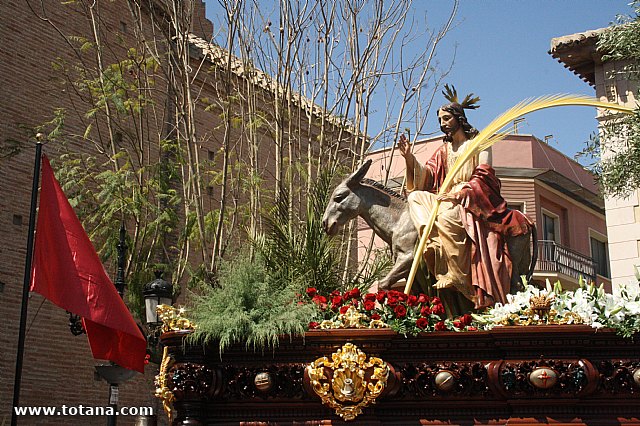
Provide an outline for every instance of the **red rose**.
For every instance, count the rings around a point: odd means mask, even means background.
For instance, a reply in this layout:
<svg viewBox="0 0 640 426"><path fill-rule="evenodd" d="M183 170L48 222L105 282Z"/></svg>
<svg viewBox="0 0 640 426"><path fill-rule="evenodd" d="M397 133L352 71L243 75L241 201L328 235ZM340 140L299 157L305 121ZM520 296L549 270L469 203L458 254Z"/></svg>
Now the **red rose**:
<svg viewBox="0 0 640 426"><path fill-rule="evenodd" d="M387 297L387 293L383 290L381 290L376 293L376 299L379 303L383 303L386 297Z"/></svg>
<svg viewBox="0 0 640 426"><path fill-rule="evenodd" d="M313 297L312 301L317 305L323 310L325 310L327 307L327 301L326 297L317 294Z"/></svg>
<svg viewBox="0 0 640 426"><path fill-rule="evenodd" d="M421 308L421 312L420 312L423 317L428 317L432 312L430 307L429 306L425 306Z"/></svg>
<svg viewBox="0 0 640 426"><path fill-rule="evenodd" d="M390 297L399 298L402 293L396 290L389 290L388 293L388 297Z"/></svg>
<svg viewBox="0 0 640 426"><path fill-rule="evenodd" d="M417 306L418 302L418 300L417 296L413 295L409 295L407 300L407 304L410 306Z"/></svg>
<svg viewBox="0 0 640 426"><path fill-rule="evenodd" d="M365 310L368 311L370 311L374 309L375 307L375 301L366 300L363 305Z"/></svg>
<svg viewBox="0 0 640 426"><path fill-rule="evenodd" d="M398 299L403 302L408 300L408 295L403 292L399 292Z"/></svg>
<svg viewBox="0 0 640 426"><path fill-rule="evenodd" d="M418 297L418 303L429 303L430 301L430 300L429 296L422 293L420 293L420 295Z"/></svg>
<svg viewBox="0 0 640 426"><path fill-rule="evenodd" d="M349 307L350 306L346 305L340 308L340 314L346 314L347 310L348 312Z"/></svg>
<svg viewBox="0 0 640 426"><path fill-rule="evenodd" d="M461 321L457 320L454 320L453 323L454 327L461 329L465 327L464 326Z"/></svg>
<svg viewBox="0 0 640 426"><path fill-rule="evenodd" d="M391 307L395 307L398 305L399 301L397 298L390 295L387 298L387 305Z"/></svg>
<svg viewBox="0 0 640 426"><path fill-rule="evenodd" d="M468 326L467 329L467 331L478 331L477 327L473 326Z"/></svg>
<svg viewBox="0 0 640 426"><path fill-rule="evenodd" d="M341 292L339 290L335 290L331 292L330 295L331 298L338 296L341 296Z"/></svg>
<svg viewBox="0 0 640 426"><path fill-rule="evenodd" d="M375 313L374 312L371 316L371 319L374 320L380 320L381 316L379 314Z"/></svg>
<svg viewBox="0 0 640 426"><path fill-rule="evenodd" d="M470 314L464 314L460 319L461 323L465 326L468 326L472 324L473 318Z"/></svg>
<svg viewBox="0 0 640 426"><path fill-rule="evenodd" d="M370 301L375 302L376 300L377 295L374 293L368 293L364 295L364 300L366 301Z"/></svg>
<svg viewBox="0 0 640 426"><path fill-rule="evenodd" d="M427 319L423 317L420 317L416 322L416 326L422 330L423 330L427 327L429 323Z"/></svg>
<svg viewBox="0 0 640 426"><path fill-rule="evenodd" d="M401 318L405 317L407 312L405 307L403 306L405 305L399 305L395 307L394 311L395 315L399 318Z"/></svg>
<svg viewBox="0 0 640 426"><path fill-rule="evenodd" d="M327 302L327 301L326 297L322 296L323 295L316 294L312 299L313 302L319 305L322 304L326 304Z"/></svg>
<svg viewBox="0 0 640 426"><path fill-rule="evenodd" d="M309 329L314 329L319 327L319 323L317 322L310 322L309 325Z"/></svg>
<svg viewBox="0 0 640 426"><path fill-rule="evenodd" d="M336 296L332 297L331 301L332 303L332 307L335 307L333 308L340 306L342 302L342 297L338 295L339 296Z"/></svg>
<svg viewBox="0 0 640 426"><path fill-rule="evenodd" d="M440 315L445 314L445 310L443 305L441 304L437 304L432 307L432 313L436 315Z"/></svg>
<svg viewBox="0 0 640 426"><path fill-rule="evenodd" d="M313 298L317 293L317 289L313 287L311 287L306 289L306 293L309 297Z"/></svg>
<svg viewBox="0 0 640 426"><path fill-rule="evenodd" d="M345 299L355 298L359 298L360 296L360 290L359 288L355 288L345 294Z"/></svg>
<svg viewBox="0 0 640 426"><path fill-rule="evenodd" d="M435 297L434 296L431 300L432 305L442 304L440 303L442 303L440 299L441 298Z"/></svg>
<svg viewBox="0 0 640 426"><path fill-rule="evenodd" d="M440 321L435 324L435 330L440 331L444 331L446 330L446 326L444 321Z"/></svg>

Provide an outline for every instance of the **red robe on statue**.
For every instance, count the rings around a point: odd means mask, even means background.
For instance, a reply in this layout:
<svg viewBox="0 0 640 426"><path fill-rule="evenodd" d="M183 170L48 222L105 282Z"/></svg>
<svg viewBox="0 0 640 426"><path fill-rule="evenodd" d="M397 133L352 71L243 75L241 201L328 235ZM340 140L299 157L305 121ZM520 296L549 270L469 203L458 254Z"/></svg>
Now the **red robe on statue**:
<svg viewBox="0 0 640 426"><path fill-rule="evenodd" d="M530 232L533 224L525 215L516 210L508 209L505 201L500 194L501 183L491 166L481 163L474 171L468 182L464 184L460 192L465 214L460 217L471 241L471 279L476 295L476 308L482 308L498 302L505 303L510 287L512 268L512 262L505 238L524 235ZM438 193L447 173L447 144L439 148L425 165L429 171L425 190L434 193Z"/></svg>

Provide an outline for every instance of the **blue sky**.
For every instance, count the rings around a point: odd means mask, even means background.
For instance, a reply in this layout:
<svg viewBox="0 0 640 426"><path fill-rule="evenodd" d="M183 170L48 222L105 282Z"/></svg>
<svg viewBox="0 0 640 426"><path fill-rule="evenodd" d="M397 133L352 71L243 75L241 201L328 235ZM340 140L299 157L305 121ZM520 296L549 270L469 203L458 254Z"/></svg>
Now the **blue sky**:
<svg viewBox="0 0 640 426"><path fill-rule="evenodd" d="M628 5L628 0L501 0L462 0L457 17L458 25L451 32L446 41L448 49L457 44L455 64L448 80L454 83L460 93L474 92L482 98L480 109L468 113L469 121L480 130L501 113L523 99L549 94L563 93L595 95L595 89L581 80L549 55L551 38L608 26L618 14L629 14L633 11ZM520 126L520 133L533 134L542 140L545 135L553 134L550 145L571 157L583 147L584 143L597 128L595 109L584 107L564 107L530 114ZM442 0L427 3L431 5L449 2Z"/></svg>
<svg viewBox="0 0 640 426"><path fill-rule="evenodd" d="M500 114L524 99L558 93L595 95L595 89L565 68L548 54L551 38L608 26L618 14L629 14L633 11L626 0L461 0L455 24L443 42L438 54L441 64L449 63L455 50L455 61L451 72L445 82L455 85L461 95L472 92L481 97L480 108L467 114L470 122L480 130ZM532 134L543 140L546 135L553 135L549 144L571 157L582 149L589 136L596 131L595 109L584 107L562 107L530 114L520 126L520 133ZM452 0L415 0L412 13L417 20L425 18L428 26L432 28L441 26L446 20L452 4ZM206 0L208 17L217 25L219 18L215 16L216 1ZM434 110L425 133L435 133L438 128ZM436 97L436 104L444 103L444 98Z"/></svg>

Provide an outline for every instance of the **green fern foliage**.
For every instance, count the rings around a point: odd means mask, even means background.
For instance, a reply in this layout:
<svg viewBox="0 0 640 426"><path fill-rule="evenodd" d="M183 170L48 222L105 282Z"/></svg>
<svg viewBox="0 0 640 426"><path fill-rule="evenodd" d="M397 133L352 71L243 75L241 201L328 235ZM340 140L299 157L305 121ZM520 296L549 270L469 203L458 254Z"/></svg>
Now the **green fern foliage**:
<svg viewBox="0 0 640 426"><path fill-rule="evenodd" d="M327 294L334 290L344 291L357 287L364 291L383 274L389 263L385 256L381 256L381 261L361 272L354 271L343 280L344 257L340 253L337 239L331 239L322 229L322 215L330 194L332 173L328 170L317 177L306 198L306 209L300 216L291 212L286 197L279 198L264 219L265 231L258 234L252 243L257 254L254 260L249 254L241 254L231 261L223 262L218 278L216 287L211 287L202 279L203 294L193 297L192 316L198 327L191 340L205 343L217 341L221 352L231 344L244 343L248 349L261 350L267 347L276 347L280 337L305 334L310 322L322 319L322 314L314 303L305 303L301 296L309 286Z"/></svg>
<svg viewBox="0 0 640 426"><path fill-rule="evenodd" d="M259 350L277 346L279 338L284 335L302 335L308 328L309 322L319 315L315 305L300 303L300 295L304 290L299 282L282 280L268 273L265 262L260 258L253 260L247 255L242 255L232 261L226 261L221 266L219 280L220 285L216 287L205 287L201 296L194 296L191 315L198 327L190 339L205 343L217 340L221 352L230 345L244 342L247 349Z"/></svg>

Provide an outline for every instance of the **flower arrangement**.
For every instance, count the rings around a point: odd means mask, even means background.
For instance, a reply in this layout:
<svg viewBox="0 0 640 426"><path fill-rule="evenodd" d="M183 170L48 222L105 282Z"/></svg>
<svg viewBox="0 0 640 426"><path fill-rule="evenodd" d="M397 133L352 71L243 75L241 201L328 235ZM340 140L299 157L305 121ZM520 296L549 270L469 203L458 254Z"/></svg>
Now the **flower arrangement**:
<svg viewBox="0 0 640 426"><path fill-rule="evenodd" d="M559 281L552 286L548 281L545 289L540 289L525 283L525 290L512 295L507 295L508 302L504 305L499 303L480 314L466 314L455 319L445 319L445 310L440 298L421 294L416 296L393 290L362 294L358 288L344 292L334 291L325 297L314 288L307 288L306 293L307 301L315 304L321 316L308 324L310 329L355 328L389 328L401 334L415 336L422 332L441 331L466 331L489 330L497 326L519 326L553 324L585 324L597 328L610 327L626 338L640 332L640 294L632 295L623 288L619 294L606 293L603 286L598 287L581 282L576 291L564 291Z"/></svg>
<svg viewBox="0 0 640 426"><path fill-rule="evenodd" d="M593 284L588 285L581 281L579 288L574 291L564 291L558 281L552 286L548 281L545 289L539 289L529 285L525 285L525 290L514 295L507 295L508 303L504 304L497 304L483 314L473 315L474 323L481 329L487 330L500 325L573 324L586 324L596 328L608 327L614 329L626 338L640 332L640 295L632 295L623 288L619 294L606 293L602 285L598 288ZM546 304L546 309L539 309L541 304Z"/></svg>
<svg viewBox="0 0 640 426"><path fill-rule="evenodd" d="M453 320L445 318L445 309L440 299L423 294L415 295L408 295L402 292L393 290L362 294L358 288L343 292L335 290L326 296L321 294L314 288L307 288L306 293L307 298L319 308L321 318L308 324L310 329L353 328L383 328L387 327L401 334L414 336L422 332L437 331L472 331L478 329L472 325L473 318L469 313Z"/></svg>

